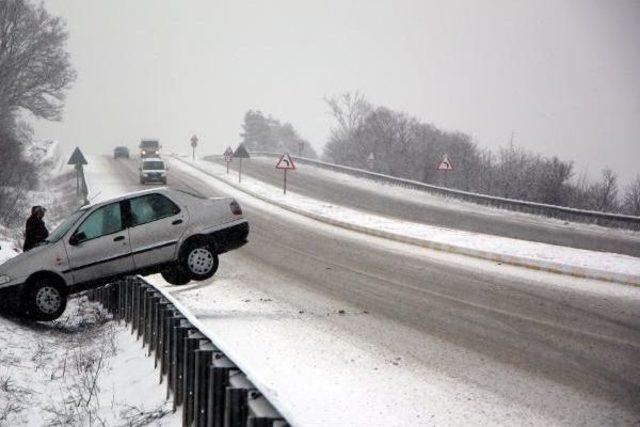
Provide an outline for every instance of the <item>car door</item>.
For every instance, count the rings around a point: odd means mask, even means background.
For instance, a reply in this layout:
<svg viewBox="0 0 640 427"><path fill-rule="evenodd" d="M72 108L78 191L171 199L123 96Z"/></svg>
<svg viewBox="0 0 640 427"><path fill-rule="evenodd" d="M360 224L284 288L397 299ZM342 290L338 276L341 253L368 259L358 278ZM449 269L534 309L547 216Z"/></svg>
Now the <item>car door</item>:
<svg viewBox="0 0 640 427"><path fill-rule="evenodd" d="M128 231L124 225L123 216L122 202L115 202L96 209L87 216L73 233L70 239L65 242L71 271L74 279L74 283L80 283L94 280L98 280L132 271L134 268Z"/></svg>
<svg viewBox="0 0 640 427"><path fill-rule="evenodd" d="M128 200L130 215L129 232L134 263L137 269L173 261L177 250L177 244L185 229L188 217L186 212L175 203L167 197L159 193L153 193L133 198Z"/></svg>

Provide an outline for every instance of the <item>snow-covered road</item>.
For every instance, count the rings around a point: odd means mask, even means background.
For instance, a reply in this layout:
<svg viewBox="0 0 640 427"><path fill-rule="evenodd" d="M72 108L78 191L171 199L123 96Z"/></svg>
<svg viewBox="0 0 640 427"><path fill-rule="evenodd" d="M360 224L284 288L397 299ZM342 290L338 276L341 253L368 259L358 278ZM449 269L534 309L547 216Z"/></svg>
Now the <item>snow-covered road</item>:
<svg viewBox="0 0 640 427"><path fill-rule="evenodd" d="M279 403L295 425L421 425L536 424L601 424L638 422L638 405L629 396L639 388L640 374L636 362L640 347L638 328L640 289L561 276L428 250L344 230L304 218L252 198L196 171L186 172L172 165L169 185L184 186L211 195L227 193L239 199L252 225L249 246L222 256L220 271L213 280L181 287L168 287L224 344L239 365L250 366L253 377ZM138 188L135 163L93 157L86 172L90 190L101 198ZM159 286L167 286L158 276L152 279Z"/></svg>

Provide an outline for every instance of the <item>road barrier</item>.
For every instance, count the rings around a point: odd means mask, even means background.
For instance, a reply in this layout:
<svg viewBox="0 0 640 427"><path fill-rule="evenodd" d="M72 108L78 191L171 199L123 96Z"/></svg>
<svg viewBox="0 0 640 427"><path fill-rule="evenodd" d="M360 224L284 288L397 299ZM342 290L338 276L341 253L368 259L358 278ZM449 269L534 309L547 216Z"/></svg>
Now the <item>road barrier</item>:
<svg viewBox="0 0 640 427"><path fill-rule="evenodd" d="M599 224L605 226L624 228L635 230L640 230L640 217L586 210L499 197L447 188L373 172L302 157L292 156L296 162L314 166L376 181L438 195L509 210L545 216L568 221ZM251 152L252 156L280 157L281 154L266 152ZM207 156L206 158L219 158L222 156Z"/></svg>
<svg viewBox="0 0 640 427"><path fill-rule="evenodd" d="M241 370L197 327L189 320L189 316L184 312L160 290L139 277L129 277L88 292L89 299L98 302L113 315L116 321L131 324L131 331L147 350L147 356L152 357L159 372L159 383L167 382L167 399L173 398L173 410L182 409L182 425L201 427L282 427L290 425Z"/></svg>

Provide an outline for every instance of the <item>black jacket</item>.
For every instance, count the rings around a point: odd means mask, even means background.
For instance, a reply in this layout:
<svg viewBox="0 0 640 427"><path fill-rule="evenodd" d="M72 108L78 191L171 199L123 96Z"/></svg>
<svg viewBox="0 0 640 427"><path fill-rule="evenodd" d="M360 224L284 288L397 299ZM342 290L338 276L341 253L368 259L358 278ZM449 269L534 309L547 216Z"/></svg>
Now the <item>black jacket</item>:
<svg viewBox="0 0 640 427"><path fill-rule="evenodd" d="M26 222L25 239L23 250L27 251L34 247L48 237L49 233L47 229L43 220L39 218L35 215L31 215Z"/></svg>

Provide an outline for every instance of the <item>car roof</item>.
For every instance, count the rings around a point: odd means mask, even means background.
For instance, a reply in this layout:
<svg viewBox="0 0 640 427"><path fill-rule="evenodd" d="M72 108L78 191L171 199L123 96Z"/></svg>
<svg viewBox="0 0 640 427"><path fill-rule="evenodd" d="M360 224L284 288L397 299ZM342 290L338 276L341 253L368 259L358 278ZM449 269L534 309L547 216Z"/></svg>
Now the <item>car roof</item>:
<svg viewBox="0 0 640 427"><path fill-rule="evenodd" d="M126 193L116 197L98 202L82 206L81 209L90 209L112 203L131 198L148 194L161 193L166 194L174 191L166 187L155 187L155 188Z"/></svg>

